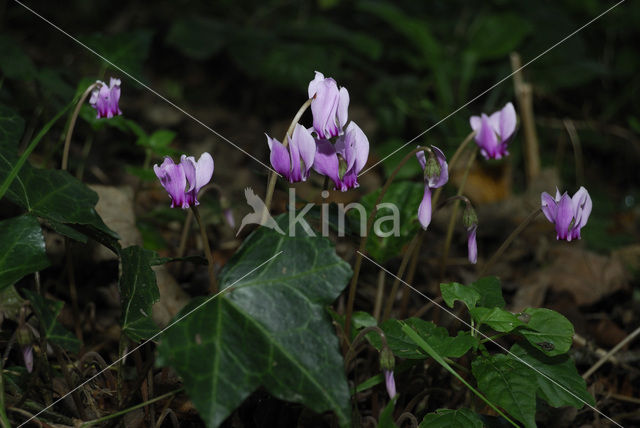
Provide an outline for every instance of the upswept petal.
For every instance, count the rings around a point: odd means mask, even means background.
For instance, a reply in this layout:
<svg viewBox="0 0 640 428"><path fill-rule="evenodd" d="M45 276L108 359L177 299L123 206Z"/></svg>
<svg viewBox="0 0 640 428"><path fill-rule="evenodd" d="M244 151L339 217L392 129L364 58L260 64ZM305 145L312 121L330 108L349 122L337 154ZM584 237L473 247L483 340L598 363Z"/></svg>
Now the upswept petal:
<svg viewBox="0 0 640 428"><path fill-rule="evenodd" d="M508 102L503 108L500 112L500 123L498 131L502 142L504 143L508 141L515 131L517 122L515 109L512 103Z"/></svg>
<svg viewBox="0 0 640 428"><path fill-rule="evenodd" d="M482 114L482 124L479 132L477 133L475 138L481 150L481 154L488 159L495 158L499 158L499 153L497 152L498 146L498 142L496 134L493 129L489 122L488 117L484 114Z"/></svg>
<svg viewBox="0 0 640 428"><path fill-rule="evenodd" d="M441 187L448 182L448 165L444 153L437 147L432 145L431 147L433 152L440 167L440 175L429 180L429 186L432 188L437 188Z"/></svg>
<svg viewBox="0 0 640 428"><path fill-rule="evenodd" d="M542 211L545 216L550 222L555 223L557 212L557 203L555 199L549 194L544 191L541 195L541 207Z"/></svg>
<svg viewBox="0 0 640 428"><path fill-rule="evenodd" d="M426 166L426 154L425 156L424 150L421 150L415 154L421 167L423 172Z"/></svg>
<svg viewBox="0 0 640 428"><path fill-rule="evenodd" d="M473 131L477 132L478 134L482 125L482 121L480 116L471 116L470 119L470 125Z"/></svg>
<svg viewBox="0 0 640 428"><path fill-rule="evenodd" d="M290 176L289 181L293 183L294 182L298 182L302 180L302 175L300 165L300 156L297 137L295 133L291 137L287 136L289 143L288 148L290 156L291 165L290 170Z"/></svg>
<svg viewBox="0 0 640 428"><path fill-rule="evenodd" d="M336 189L342 190L342 184L339 175L339 163L334 145L330 142L326 140L316 140L316 152L313 164L313 169L317 172L330 178L334 183Z"/></svg>
<svg viewBox="0 0 640 428"><path fill-rule="evenodd" d="M171 208L175 207L188 208L189 206L186 200L185 187L186 189L186 178L184 169L182 164L174 164L170 157L166 157L165 160L161 166L154 165L154 171L163 186L169 194L172 200Z"/></svg>
<svg viewBox="0 0 640 428"><path fill-rule="evenodd" d="M592 202L590 196L585 188L581 186L577 192L574 195L572 199L573 206L575 219L575 228L579 229L586 225L592 209Z"/></svg>
<svg viewBox="0 0 640 428"><path fill-rule="evenodd" d="M418 213L418 219L423 229L427 229L431 221L432 215L431 194L431 190L428 184L425 182L423 198L419 206Z"/></svg>
<svg viewBox="0 0 640 428"><path fill-rule="evenodd" d="M323 81L324 77L323 73L316 71L315 72L315 76L313 80L309 82L308 89L308 95L309 99L313 98L313 97L316 93L318 91L318 87L319 83Z"/></svg>
<svg viewBox="0 0 640 428"><path fill-rule="evenodd" d="M346 123L348 119L348 108L350 100L349 94L346 88L341 87L339 91L339 98L337 112L338 127L343 128Z"/></svg>
<svg viewBox="0 0 640 428"><path fill-rule="evenodd" d="M267 140L271 151L270 156L270 160L271 164L276 171L288 179L290 179L290 156L288 150L284 146L284 145L274 138L272 138L267 135Z"/></svg>
<svg viewBox="0 0 640 428"><path fill-rule="evenodd" d="M315 97L311 103L311 107L313 118L313 125L320 138L330 138L338 135L340 130L336 122L336 118L340 94L335 80L326 77L323 81L318 82Z"/></svg>
<svg viewBox="0 0 640 428"><path fill-rule="evenodd" d="M572 237L570 231L571 224L574 219L574 214L572 200L565 191L558 203L555 221L557 235L557 239L565 239L570 242Z"/></svg>
<svg viewBox="0 0 640 428"><path fill-rule="evenodd" d="M353 120L346 128L346 133L352 134L353 138L352 140L355 151L355 155L356 157L354 167L356 175L364 168L368 160L369 151L370 147L368 139L362 130Z"/></svg>
<svg viewBox="0 0 640 428"><path fill-rule="evenodd" d="M295 141L298 153L304 164L304 171L301 172L302 180L305 181L308 177L310 169L313 165L316 151L316 145L313 137L306 128L299 124L296 124L293 133L292 140ZM291 152L292 161L293 159L293 152Z"/></svg>
<svg viewBox="0 0 640 428"><path fill-rule="evenodd" d="M196 178L197 169L196 164L195 158L192 156L187 157L184 153L181 157L180 163L183 167L188 186L186 191L189 192L195 188L197 179Z"/></svg>
<svg viewBox="0 0 640 428"><path fill-rule="evenodd" d="M195 189L196 193L211 180L212 175L214 171L214 161L212 157L208 152L204 152L197 161L196 166L196 182Z"/></svg>

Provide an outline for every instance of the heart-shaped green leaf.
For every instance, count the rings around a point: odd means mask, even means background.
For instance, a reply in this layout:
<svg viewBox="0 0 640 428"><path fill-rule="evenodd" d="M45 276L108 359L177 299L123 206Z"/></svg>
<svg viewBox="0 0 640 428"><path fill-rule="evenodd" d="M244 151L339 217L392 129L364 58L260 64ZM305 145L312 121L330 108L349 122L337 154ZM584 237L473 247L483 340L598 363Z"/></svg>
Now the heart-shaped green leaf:
<svg viewBox="0 0 640 428"><path fill-rule="evenodd" d="M489 308L496 307L502 308L505 306L505 302L502 293L500 281L497 277L490 276L481 278L471 284L470 287L477 291L480 295L480 298L476 305Z"/></svg>
<svg viewBox="0 0 640 428"><path fill-rule="evenodd" d="M349 394L337 338L329 316L325 309L343 290L352 273L347 263L339 258L328 240L318 237L308 237L299 225L294 236L282 235L273 230L262 227L255 231L226 265L220 277L221 290L233 286L233 290L203 304L203 299L198 299L180 312L185 315L200 304L204 305L164 333L159 349L161 364L173 366L183 379L186 390L208 427L216 427L252 392L261 385L278 398L304 404L316 412L334 411L341 425L347 425L350 419ZM286 217L280 216L278 223L287 234ZM265 266L252 272L257 266L271 258Z"/></svg>
<svg viewBox="0 0 640 428"><path fill-rule="evenodd" d="M17 217L0 221L0 290L13 284L27 274L42 270L50 264L46 254L44 239L40 225L34 217L29 215L24 215Z"/></svg>
<svg viewBox="0 0 640 428"><path fill-rule="evenodd" d="M523 336L536 348L549 356L556 356L566 353L570 349L574 332L574 328L570 321L560 314L552 310L544 308L527 308L524 313L520 318L525 320L526 327L517 331Z"/></svg>
<svg viewBox="0 0 640 428"><path fill-rule="evenodd" d="M35 293L28 289L23 289L22 291L31 304L44 330L46 339L60 346L65 349L76 353L80 348L81 343L74 335L63 327L57 320L57 318L64 304L62 301L56 301L47 299Z"/></svg>
<svg viewBox="0 0 640 428"><path fill-rule="evenodd" d="M146 339L153 336L158 330L151 317L153 304L160 298L155 274L150 267L154 253L145 250L138 246L132 246L121 250L120 254L122 266L122 272L119 285L120 289L122 313L121 322L122 330L130 338L135 341Z"/></svg>
<svg viewBox="0 0 640 428"><path fill-rule="evenodd" d="M468 409L461 408L457 410L445 409L438 409L436 412L427 414L419 426L419 428L483 428L484 424L478 415Z"/></svg>
<svg viewBox="0 0 640 428"><path fill-rule="evenodd" d="M440 287L442 296L445 303L451 308L453 308L454 302L458 300L462 301L467 307L469 310L475 307L477 303L481 298L481 294L477 290L470 286L466 286L459 283L454 282L446 284L441 284Z"/></svg>
<svg viewBox="0 0 640 428"><path fill-rule="evenodd" d="M516 328L524 325L514 314L498 307L488 308L482 307L471 308L470 313L472 317L478 324L485 324L499 332L510 332Z"/></svg>

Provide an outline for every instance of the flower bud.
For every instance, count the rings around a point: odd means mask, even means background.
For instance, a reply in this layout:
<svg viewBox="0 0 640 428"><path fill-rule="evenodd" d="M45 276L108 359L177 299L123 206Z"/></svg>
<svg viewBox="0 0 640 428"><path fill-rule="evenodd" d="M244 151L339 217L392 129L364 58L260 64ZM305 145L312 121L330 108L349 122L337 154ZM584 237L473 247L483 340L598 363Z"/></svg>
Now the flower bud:
<svg viewBox="0 0 640 428"><path fill-rule="evenodd" d="M470 203L468 203L463 213L463 217L462 219L464 227L468 229L469 228L478 224L478 220L477 215L473 207Z"/></svg>
<svg viewBox="0 0 640 428"><path fill-rule="evenodd" d="M393 371L395 366L395 358L392 351L390 350L388 346L384 345L381 350L379 355L380 367L383 370L389 371Z"/></svg>
<svg viewBox="0 0 640 428"><path fill-rule="evenodd" d="M437 180L440 176L442 171L439 163L431 151L426 162L424 171L424 175L427 180Z"/></svg>

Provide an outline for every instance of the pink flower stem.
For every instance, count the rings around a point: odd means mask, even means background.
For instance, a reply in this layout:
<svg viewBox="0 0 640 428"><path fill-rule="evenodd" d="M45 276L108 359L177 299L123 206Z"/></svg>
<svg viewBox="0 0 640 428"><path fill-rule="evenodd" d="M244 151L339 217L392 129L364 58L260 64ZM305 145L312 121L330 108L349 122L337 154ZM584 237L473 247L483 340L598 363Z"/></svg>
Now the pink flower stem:
<svg viewBox="0 0 640 428"><path fill-rule="evenodd" d="M202 222L199 212L196 206L194 204L191 208L195 218L200 228L205 253L208 263L208 269L210 285L210 292L215 295L218 291L218 287L217 280L215 274L215 270L213 257L211 252L205 226Z"/></svg>

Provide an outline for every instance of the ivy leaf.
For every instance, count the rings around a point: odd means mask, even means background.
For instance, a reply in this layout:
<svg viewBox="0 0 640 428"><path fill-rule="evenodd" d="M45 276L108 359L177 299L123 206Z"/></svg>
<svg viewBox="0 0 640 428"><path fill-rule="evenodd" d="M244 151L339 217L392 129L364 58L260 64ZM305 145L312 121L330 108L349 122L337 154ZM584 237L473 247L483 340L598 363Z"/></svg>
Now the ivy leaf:
<svg viewBox="0 0 640 428"><path fill-rule="evenodd" d="M533 367L537 371L531 370L537 382L537 395L554 407L573 406L579 409L586 403L595 407L595 400L587 390L585 380L579 375L572 359L567 355L549 357L528 345L516 343L511 348L510 352Z"/></svg>
<svg viewBox="0 0 640 428"><path fill-rule="evenodd" d="M444 357L458 358L465 354L471 347L476 347L478 343L477 338L473 337L467 332L458 332L457 336L451 337L445 328L436 326L433 322L427 321L417 318L410 318L404 321L404 322L415 330L419 336L423 339L440 355ZM415 342L403 332L401 322L391 318L380 325L385 334L389 348L393 351L394 355L402 358L413 359L425 359L430 357ZM379 335L374 333L369 333L366 338L378 349L381 349L382 345Z"/></svg>
<svg viewBox="0 0 640 428"><path fill-rule="evenodd" d="M489 308L495 307L502 308L506 305L505 304L499 279L494 276L481 278L469 286L480 294L480 298L476 305Z"/></svg>
<svg viewBox="0 0 640 428"><path fill-rule="evenodd" d="M221 289L234 286L233 291L208 301L197 299L180 313L184 315L200 305L204 305L165 332L159 347L161 365L172 365L183 379L185 387L198 412L208 427L217 427L250 394L261 385L277 398L301 403L317 412L334 411L341 425L348 425L350 418L349 392L335 330L325 309L343 290L352 274L348 264L338 257L327 238L307 236L298 224L294 236L282 235L273 230L262 227L252 233L224 268L219 281ZM286 216L280 216L277 221L284 231L288 229ZM279 252L283 252L263 267L251 273L260 263L270 259Z"/></svg>
<svg viewBox="0 0 640 428"><path fill-rule="evenodd" d="M14 110L6 106L0 105L0 141L10 142L11 141L17 144L24 131L25 122ZM4 147L0 142L0 147ZM10 147L7 143L6 148Z"/></svg>
<svg viewBox="0 0 640 428"><path fill-rule="evenodd" d="M440 285L441 292L443 299L448 306L452 308L456 300L462 301L466 305L469 310L475 307L477 303L481 298L481 294L472 287L463 285L459 283L453 282L452 283Z"/></svg>
<svg viewBox="0 0 640 428"><path fill-rule="evenodd" d="M57 320L57 318L64 304L62 301L56 301L47 299L27 289L23 289L22 291L31 304L44 330L46 339L68 351L75 352L79 351L81 343L74 335L63 327Z"/></svg>
<svg viewBox="0 0 640 428"><path fill-rule="evenodd" d="M574 332L574 328L570 321L560 314L552 310L544 308L527 308L524 312L524 317L529 319L525 323L526 327L517 331L530 343L537 349L549 356L556 356L566 353L570 349Z"/></svg>
<svg viewBox="0 0 640 428"><path fill-rule="evenodd" d="M478 307L470 309L470 313L474 320L479 324L485 324L499 332L509 332L521 326L525 325L512 313L503 309L496 307L492 308Z"/></svg>
<svg viewBox="0 0 640 428"><path fill-rule="evenodd" d="M472 372L478 383L478 389L483 392L490 401L504 409L515 418L524 423L525 427L535 427L536 395L535 391L537 386L535 378L527 366L503 354L499 354L491 356L482 356L475 359L472 363Z"/></svg>
<svg viewBox="0 0 640 428"><path fill-rule="evenodd" d="M457 410L445 409L438 409L436 412L427 414L419 426L419 428L483 428L485 425L478 415L470 410L462 408Z"/></svg>
<svg viewBox="0 0 640 428"><path fill-rule="evenodd" d="M424 187L423 183L404 181L392 184L388 189L381 203L389 203L402 208L398 214L399 228L397 237L393 233L393 223L390 219L393 214L392 208L381 207L376 214L373 225L374 232L378 223L380 232L372 233L369 237L366 249L373 259L381 263L399 254L403 246L407 244L419 230L420 226L417 220L417 211L423 195ZM378 190L363 197L361 202L365 209L366 213L371 213L381 190ZM366 225L368 214L363 218L356 210L348 211L352 220L361 224Z"/></svg>
<svg viewBox="0 0 640 428"><path fill-rule="evenodd" d="M160 298L155 275L150 266L152 261L150 257L153 253L138 246L131 246L120 251L122 267L122 273L119 284L121 297L122 316L121 323L123 332L134 341L140 341L151 337L159 330L151 318L153 304Z"/></svg>
<svg viewBox="0 0 640 428"><path fill-rule="evenodd" d="M33 216L25 215L0 221L0 290L13 284L26 275L43 269L50 265L46 254L44 237L39 223Z"/></svg>

